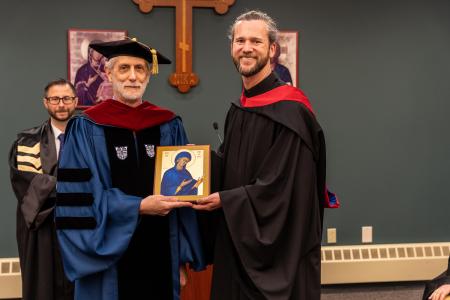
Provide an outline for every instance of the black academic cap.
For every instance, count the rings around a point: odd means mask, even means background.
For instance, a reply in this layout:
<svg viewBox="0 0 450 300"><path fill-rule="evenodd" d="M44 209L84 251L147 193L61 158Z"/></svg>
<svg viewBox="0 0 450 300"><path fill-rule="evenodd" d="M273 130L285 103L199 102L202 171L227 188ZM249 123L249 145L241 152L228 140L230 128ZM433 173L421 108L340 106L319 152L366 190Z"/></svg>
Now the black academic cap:
<svg viewBox="0 0 450 300"><path fill-rule="evenodd" d="M172 62L170 60L161 54L155 49L148 46L140 42L135 39L131 39L127 38L128 39L106 42L96 43L92 43L88 46L93 49L109 59L118 56L130 56L142 58L149 62L151 64L153 64L153 68L159 64L169 64Z"/></svg>

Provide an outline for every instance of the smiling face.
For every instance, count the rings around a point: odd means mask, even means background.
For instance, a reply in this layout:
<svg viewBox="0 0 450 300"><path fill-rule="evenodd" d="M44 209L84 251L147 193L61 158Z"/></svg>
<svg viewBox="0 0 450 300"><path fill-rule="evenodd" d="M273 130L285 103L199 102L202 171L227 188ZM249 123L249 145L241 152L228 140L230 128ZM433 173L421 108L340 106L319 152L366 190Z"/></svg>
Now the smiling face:
<svg viewBox="0 0 450 300"><path fill-rule="evenodd" d="M267 24L261 20L253 20L249 21L241 21L237 23L234 29L233 39L231 45L231 54L235 65L239 73L244 77L265 77L266 74L270 73L270 58L275 54L275 44L270 44L269 40Z"/></svg>
<svg viewBox="0 0 450 300"><path fill-rule="evenodd" d="M50 87L47 92L43 101L44 105L52 119L61 122L67 122L74 113L78 100L76 96L71 88L68 84L58 84ZM54 104L50 103L50 98L60 98L58 104ZM67 98L66 102L67 104L64 103L63 98Z"/></svg>
<svg viewBox="0 0 450 300"><path fill-rule="evenodd" d="M112 67L112 69L106 68L106 72L109 79L112 82L114 98L122 103L133 106L140 104L147 85L149 81L150 71L146 62L144 59L130 56L118 56Z"/></svg>

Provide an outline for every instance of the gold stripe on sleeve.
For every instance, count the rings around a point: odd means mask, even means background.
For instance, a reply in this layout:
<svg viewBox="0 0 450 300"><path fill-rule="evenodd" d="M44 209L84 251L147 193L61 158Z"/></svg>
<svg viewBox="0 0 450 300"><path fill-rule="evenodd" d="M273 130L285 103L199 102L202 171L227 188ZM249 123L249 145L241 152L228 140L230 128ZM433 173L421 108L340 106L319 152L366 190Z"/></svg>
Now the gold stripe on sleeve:
<svg viewBox="0 0 450 300"><path fill-rule="evenodd" d="M17 151L19 152L36 155L40 153L40 143L38 143L32 147L25 146L21 145L18 145L18 147Z"/></svg>
<svg viewBox="0 0 450 300"><path fill-rule="evenodd" d="M24 155L17 155L17 162L26 162L31 164L37 169L41 168L41 161L40 157L35 157Z"/></svg>
<svg viewBox="0 0 450 300"><path fill-rule="evenodd" d="M18 170L20 171L24 171L36 173L42 174L43 173L42 169L38 170L33 167L25 165L18 165Z"/></svg>

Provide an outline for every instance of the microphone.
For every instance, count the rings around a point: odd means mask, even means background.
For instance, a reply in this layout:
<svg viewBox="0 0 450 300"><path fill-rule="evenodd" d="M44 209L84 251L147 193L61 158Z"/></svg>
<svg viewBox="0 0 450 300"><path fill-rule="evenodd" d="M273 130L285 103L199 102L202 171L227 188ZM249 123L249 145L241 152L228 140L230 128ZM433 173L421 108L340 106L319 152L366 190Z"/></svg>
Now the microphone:
<svg viewBox="0 0 450 300"><path fill-rule="evenodd" d="M215 131L221 144L223 143L223 141L220 135L218 130L219 128L218 124L217 122L213 122L213 124L212 124Z"/></svg>

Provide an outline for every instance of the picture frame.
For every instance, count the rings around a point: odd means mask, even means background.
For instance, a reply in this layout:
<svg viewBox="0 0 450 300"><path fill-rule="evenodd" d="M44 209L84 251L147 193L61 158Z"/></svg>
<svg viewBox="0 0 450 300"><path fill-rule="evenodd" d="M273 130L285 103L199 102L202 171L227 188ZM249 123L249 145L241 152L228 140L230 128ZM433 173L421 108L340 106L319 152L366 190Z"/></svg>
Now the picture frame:
<svg viewBox="0 0 450 300"><path fill-rule="evenodd" d="M298 31L279 31L278 39L276 43L277 48L274 59L271 62L272 69L277 73L280 79L298 88Z"/></svg>
<svg viewBox="0 0 450 300"><path fill-rule="evenodd" d="M108 81L104 69L106 58L97 52L89 48L89 44L93 42L104 42L123 39L127 36L127 30L110 30L80 29L70 28L68 31L68 76L69 80L75 87L78 100L77 108L83 109L94 105L102 101L112 97L112 85Z"/></svg>
<svg viewBox="0 0 450 300"><path fill-rule="evenodd" d="M158 195L174 196L180 201L194 201L210 195L210 168L211 164L210 159L210 145L185 145L183 146L158 146L156 150L155 172L154 179L154 187L153 194Z"/></svg>

